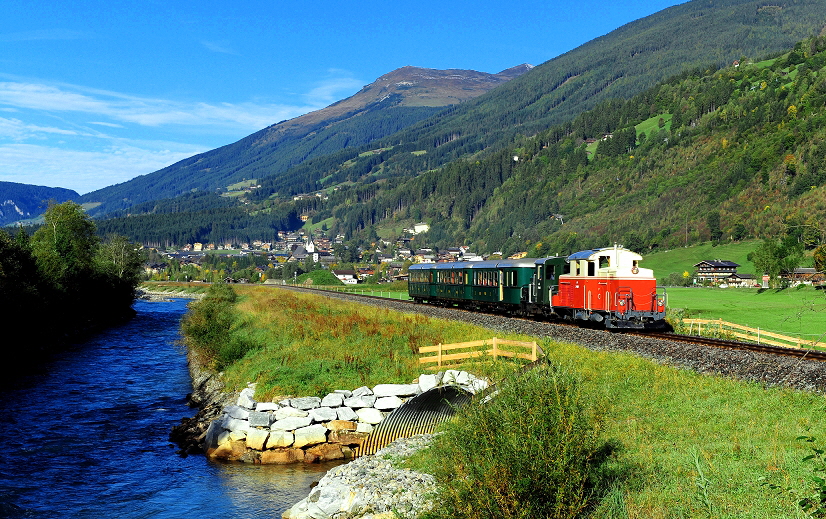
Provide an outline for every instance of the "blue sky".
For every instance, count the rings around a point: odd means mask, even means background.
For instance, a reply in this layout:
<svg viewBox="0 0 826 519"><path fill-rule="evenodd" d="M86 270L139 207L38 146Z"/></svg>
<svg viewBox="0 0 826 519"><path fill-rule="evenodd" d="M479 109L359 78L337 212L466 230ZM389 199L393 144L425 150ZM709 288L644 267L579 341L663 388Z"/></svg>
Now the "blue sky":
<svg viewBox="0 0 826 519"><path fill-rule="evenodd" d="M315 110L347 97L385 73L406 65L443 69L471 69L494 73L522 63L537 65L631 21L683 2L668 0L594 0L577 3L552 0L512 2L494 1L345 2L280 0L235 2L191 1L5 0L0 15L0 180L74 189L81 194L155 171L184 158L235 141L269 125Z"/></svg>

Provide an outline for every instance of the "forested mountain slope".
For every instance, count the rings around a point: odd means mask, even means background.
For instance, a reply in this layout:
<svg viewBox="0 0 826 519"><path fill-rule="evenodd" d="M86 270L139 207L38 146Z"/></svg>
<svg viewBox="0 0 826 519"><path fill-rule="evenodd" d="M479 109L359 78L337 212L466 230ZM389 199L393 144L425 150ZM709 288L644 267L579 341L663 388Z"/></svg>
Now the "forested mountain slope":
<svg viewBox="0 0 826 519"><path fill-rule="evenodd" d="M557 125L480 160L459 160L412 178L395 177L368 184L355 184L330 192L328 200L315 197L298 201L268 200L254 205L245 218L256 219L257 236L265 240L278 228L267 229L267 221L280 225L306 214L313 223L325 222L332 233L343 233L353 246L369 247L379 236L391 238L397 230L423 220L431 225L430 232L416 237L415 245L450 246L469 243L478 253L527 251L531 256L560 253L618 242L636 250L675 247L698 242L773 237L791 234L809 248L826 242L826 138L826 35L799 43L791 51L773 59L719 69L687 71L626 101L607 101L564 125ZM114 231L126 232L143 241L148 236L172 236L159 222L177 221L190 241L219 241L226 233L209 222L206 211L192 214L151 215L100 222ZM233 233L244 233L242 221L227 219ZM187 227L186 222L205 222Z"/></svg>
<svg viewBox="0 0 826 519"><path fill-rule="evenodd" d="M662 11L631 23L534 68L530 72L475 99L454 107L371 144L372 149L383 149L381 156L369 158L369 163L350 168L350 162L367 148L325 157L264 180L258 194L261 198L275 194L286 195L324 188L340 182L369 182L385 177L410 175L436 168L456 159L503 148L518 135L533 135L555 124L563 123L607 99L627 99L661 81L692 68L725 66L744 57L753 58L785 51L804 38L819 33L826 23L826 0L797 0L768 4L761 0L694 0Z"/></svg>
<svg viewBox="0 0 826 519"><path fill-rule="evenodd" d="M81 202L103 202L94 212L101 214L149 201L178 196L196 190L214 191L246 179L256 179L280 173L311 158L325 155L351 147L357 147L398 131L438 112L444 107L471 99L530 70L531 65L520 65L494 75L470 70L438 70L407 66L385 74L352 96L320 110L270 126L234 143L186 159L153 173L84 195Z"/></svg>
<svg viewBox="0 0 826 519"><path fill-rule="evenodd" d="M792 51L773 60L683 74L625 101L608 101L564 126L556 126L481 161L456 161L441 169L372 193L367 186L330 199L330 207L315 218L334 217L334 231L357 236L421 219L432 225L424 240L441 247L459 243L473 244L479 252L528 251L530 256L558 253L619 242L635 250L669 248L710 240L777 237L790 234L810 248L826 241L826 111L826 36L799 43Z"/></svg>
<svg viewBox="0 0 826 519"><path fill-rule="evenodd" d="M57 204L70 200L76 200L80 195L75 191L63 188L57 188L9 182L0 182L0 226L7 225L16 221L37 217L46 211L49 201L54 200Z"/></svg>

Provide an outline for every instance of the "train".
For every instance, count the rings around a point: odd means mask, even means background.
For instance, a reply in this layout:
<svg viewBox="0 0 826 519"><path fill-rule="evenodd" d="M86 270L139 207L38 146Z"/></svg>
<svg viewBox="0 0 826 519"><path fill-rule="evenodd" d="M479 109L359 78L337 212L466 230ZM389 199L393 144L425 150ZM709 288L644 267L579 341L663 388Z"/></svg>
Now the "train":
<svg viewBox="0 0 826 519"><path fill-rule="evenodd" d="M616 246L580 251L570 255L552 257L412 264L409 268L408 289L410 298L419 303L551 320L570 321L608 329L666 330L666 293L659 293L652 270L638 266L642 256L621 246Z"/></svg>

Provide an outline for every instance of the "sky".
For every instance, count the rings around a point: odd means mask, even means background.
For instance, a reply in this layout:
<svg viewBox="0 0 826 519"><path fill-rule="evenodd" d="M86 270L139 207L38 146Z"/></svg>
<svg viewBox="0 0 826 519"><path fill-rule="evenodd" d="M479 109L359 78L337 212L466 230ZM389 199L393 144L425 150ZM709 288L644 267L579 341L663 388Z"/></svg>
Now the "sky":
<svg viewBox="0 0 826 519"><path fill-rule="evenodd" d="M0 15L0 180L73 189L82 194L150 173L188 157L233 142L270 125L322 108L351 95L383 74L406 65L439 69L470 69L493 73L524 63L538 65L625 24L682 2L671 0L592 0L588 3L563 1L421 0L417 2L250 0L243 2L218 1L100 0L4 0Z"/></svg>

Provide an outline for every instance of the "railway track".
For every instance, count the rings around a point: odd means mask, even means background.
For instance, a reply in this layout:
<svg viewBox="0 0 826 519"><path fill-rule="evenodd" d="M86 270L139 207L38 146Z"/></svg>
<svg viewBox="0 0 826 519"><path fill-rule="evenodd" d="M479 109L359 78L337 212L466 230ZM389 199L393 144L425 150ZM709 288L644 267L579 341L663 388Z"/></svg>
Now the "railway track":
<svg viewBox="0 0 826 519"><path fill-rule="evenodd" d="M745 351L783 357L789 357L804 360L826 362L826 352L808 349L789 348L745 342L663 332L622 331L609 333L624 335L711 347L726 350L732 350ZM357 299L363 299L377 301L391 301L396 305L411 308L421 309L426 308L446 308L427 305L421 305L409 300L392 299L376 296L344 292L338 292L306 287L290 287L303 290L331 294L344 295ZM536 323L537 321L523 318L504 316L500 314L484 314L498 317ZM556 326L582 328L574 324L562 322L547 323ZM448 308L453 311L471 314L479 313L455 308Z"/></svg>
<svg viewBox="0 0 826 519"><path fill-rule="evenodd" d="M822 351L800 348L790 348L761 344L703 337L699 336L674 334L675 333L644 333L630 332L631 334L646 337L701 345L724 349L750 351L760 353L826 362L826 352Z"/></svg>

